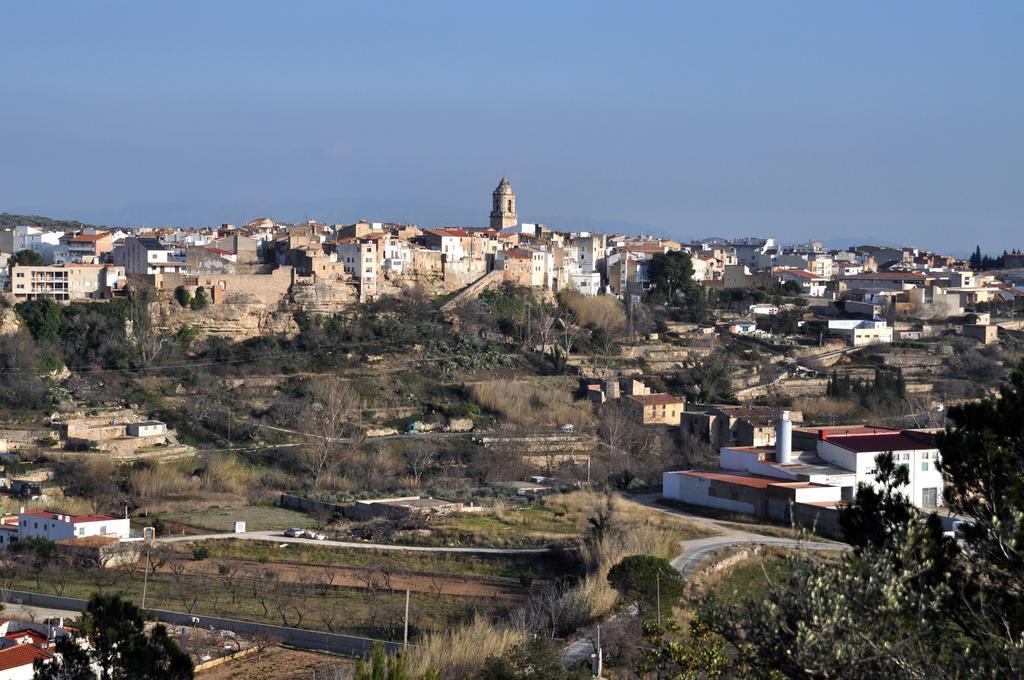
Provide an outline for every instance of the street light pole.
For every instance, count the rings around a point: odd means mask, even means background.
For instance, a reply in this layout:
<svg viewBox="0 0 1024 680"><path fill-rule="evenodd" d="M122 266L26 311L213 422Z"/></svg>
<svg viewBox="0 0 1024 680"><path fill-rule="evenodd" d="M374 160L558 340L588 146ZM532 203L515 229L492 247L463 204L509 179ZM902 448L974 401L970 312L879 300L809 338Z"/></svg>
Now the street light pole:
<svg viewBox="0 0 1024 680"><path fill-rule="evenodd" d="M403 649L407 649L408 645L409 614L410 596L410 590L406 588L405 614L403 644Z"/></svg>
<svg viewBox="0 0 1024 680"><path fill-rule="evenodd" d="M141 608L144 614L146 608L146 598L148 583L148 573L150 565L150 558L151 544L147 546L147 552L146 563L144 573L144 585L141 603Z"/></svg>

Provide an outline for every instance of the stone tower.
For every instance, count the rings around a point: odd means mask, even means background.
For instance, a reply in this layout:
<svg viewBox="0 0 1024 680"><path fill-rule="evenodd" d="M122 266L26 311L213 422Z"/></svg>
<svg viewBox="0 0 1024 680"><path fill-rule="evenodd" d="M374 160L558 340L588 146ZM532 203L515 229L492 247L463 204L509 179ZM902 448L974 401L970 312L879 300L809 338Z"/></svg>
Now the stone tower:
<svg viewBox="0 0 1024 680"><path fill-rule="evenodd" d="M492 210L490 214L490 227L500 230L517 225L518 221L516 207L516 197L507 179L503 177L492 195Z"/></svg>

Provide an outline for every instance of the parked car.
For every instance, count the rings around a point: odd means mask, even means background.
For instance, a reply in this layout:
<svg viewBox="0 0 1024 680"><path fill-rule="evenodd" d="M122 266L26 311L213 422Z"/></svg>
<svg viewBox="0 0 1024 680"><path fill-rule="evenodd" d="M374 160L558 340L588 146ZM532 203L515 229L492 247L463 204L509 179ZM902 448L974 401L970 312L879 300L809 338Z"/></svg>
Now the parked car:
<svg viewBox="0 0 1024 680"><path fill-rule="evenodd" d="M286 529L283 536L290 537L302 537L305 533L303 529L296 527Z"/></svg>
<svg viewBox="0 0 1024 680"><path fill-rule="evenodd" d="M317 531L311 530L307 530L303 533L303 537L316 540L325 540L327 537L325 533Z"/></svg>

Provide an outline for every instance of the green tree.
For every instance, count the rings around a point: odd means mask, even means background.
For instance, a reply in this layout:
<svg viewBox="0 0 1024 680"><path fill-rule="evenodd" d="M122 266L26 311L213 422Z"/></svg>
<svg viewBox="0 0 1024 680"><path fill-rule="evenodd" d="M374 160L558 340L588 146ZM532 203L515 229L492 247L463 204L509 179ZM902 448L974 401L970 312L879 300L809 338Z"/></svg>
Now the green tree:
<svg viewBox="0 0 1024 680"><path fill-rule="evenodd" d="M39 299L22 302L15 305L15 311L32 335L38 341L47 341L56 344L60 342L67 327L67 322L61 305L52 299Z"/></svg>
<svg viewBox="0 0 1024 680"><path fill-rule="evenodd" d="M180 285L175 288L174 295L176 300L182 308L190 307L192 296L188 289L184 286Z"/></svg>
<svg viewBox="0 0 1024 680"><path fill-rule="evenodd" d="M191 299L190 306L191 310L201 310L206 308L209 303L205 289L201 286L196 289L195 296Z"/></svg>
<svg viewBox="0 0 1024 680"><path fill-rule="evenodd" d="M41 266L45 263L42 257L38 252L28 249L24 249L18 251L10 257L8 262L10 267L19 266Z"/></svg>
<svg viewBox="0 0 1024 680"><path fill-rule="evenodd" d="M147 634L142 613L136 606L117 595L92 594L79 623L79 628L88 643L88 659L98 668L100 680L181 680L193 678L193 662L168 635L165 626L157 625ZM81 675L83 658L77 653L66 658L54 658L51 662L36 670L36 679L53 680L66 678L93 677Z"/></svg>
<svg viewBox="0 0 1024 680"><path fill-rule="evenodd" d="M659 599L663 616L670 615L673 608L681 599L684 589L684 582L678 571L665 559L649 555L633 555L624 558L610 570L607 577L610 584L624 600L635 603L644 618L652 618L658 611Z"/></svg>
<svg viewBox="0 0 1024 680"><path fill-rule="evenodd" d="M647 269L647 276L651 285L650 294L673 305L677 293L688 291L694 287L692 259L690 253L683 251L670 251L672 252L655 254L648 264Z"/></svg>
<svg viewBox="0 0 1024 680"><path fill-rule="evenodd" d="M688 637L681 637L679 625L673 619L660 626L651 621L644 624L644 636L648 644L641 652L641 658L634 669L640 677L648 677L654 673L658 679L671 680L694 680L701 679L712 680L723 677L732 664L724 653L725 640L706 625L698 615L690 621ZM741 678L746 669L741 667L734 669Z"/></svg>

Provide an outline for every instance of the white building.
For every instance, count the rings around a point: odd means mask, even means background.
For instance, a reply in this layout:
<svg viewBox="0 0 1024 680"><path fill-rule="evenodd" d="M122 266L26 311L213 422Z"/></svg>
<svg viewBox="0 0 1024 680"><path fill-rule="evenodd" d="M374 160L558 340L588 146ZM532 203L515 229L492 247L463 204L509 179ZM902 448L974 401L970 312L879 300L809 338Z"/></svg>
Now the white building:
<svg viewBox="0 0 1024 680"><path fill-rule="evenodd" d="M183 251L163 244L156 238L142 238L130 237L124 240L123 249L123 257L126 274L138 276L157 276L169 273L178 274L186 273L186 259Z"/></svg>
<svg viewBox="0 0 1024 680"><path fill-rule="evenodd" d="M337 261L343 264L344 271L359 281L359 301L364 302L377 296L377 277L378 273L376 269L377 253L377 243L373 240L364 241L349 238L338 241L337 250Z"/></svg>
<svg viewBox="0 0 1024 680"><path fill-rule="evenodd" d="M828 320L828 334L843 337L850 341L853 347L857 347L877 343L891 343L893 339L893 328L884 320L840 320Z"/></svg>
<svg viewBox="0 0 1024 680"><path fill-rule="evenodd" d="M19 512L19 540L30 538L40 538L52 541L91 536L111 536L122 540L129 538L129 518L118 518L103 514L81 515L70 515L45 511Z"/></svg>
<svg viewBox="0 0 1024 680"><path fill-rule="evenodd" d="M44 264L52 264L54 260L54 251L60 244L60 238L65 235L59 231L46 231L40 228L26 225L21 225L8 229L0 230L0 252L14 254L22 250L31 250L38 253L43 259Z"/></svg>
<svg viewBox="0 0 1024 680"><path fill-rule="evenodd" d="M126 428L126 432L129 436L142 437L163 435L167 434L167 425L161 421L151 420L140 422L127 424Z"/></svg>
<svg viewBox="0 0 1024 680"><path fill-rule="evenodd" d="M881 453L891 453L896 463L907 467L909 482L902 490L910 503L921 508L934 508L942 505L943 479L936 466L940 456L933 435L925 432L865 427L844 427L798 430L795 437L788 412L783 411L776 423L776 445L772 447L723 447L720 451L719 469L665 472L663 476L663 496L692 504L789 519L794 504L833 505L854 499L858 485L877 486L876 459Z"/></svg>

